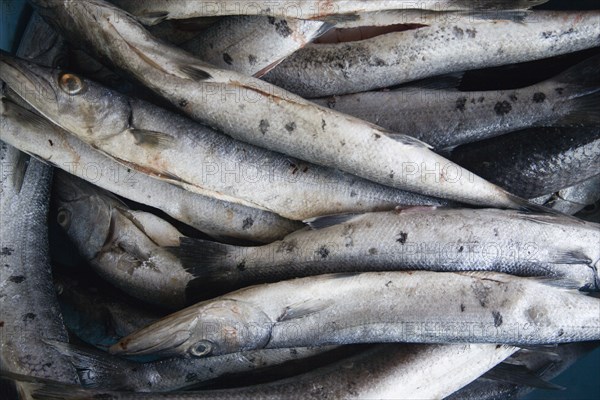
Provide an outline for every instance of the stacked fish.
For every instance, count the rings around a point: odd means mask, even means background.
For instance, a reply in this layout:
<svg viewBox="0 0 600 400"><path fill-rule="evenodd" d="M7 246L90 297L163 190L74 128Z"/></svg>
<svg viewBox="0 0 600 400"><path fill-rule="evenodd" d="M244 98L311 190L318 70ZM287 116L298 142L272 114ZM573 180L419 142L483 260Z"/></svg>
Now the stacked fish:
<svg viewBox="0 0 600 400"><path fill-rule="evenodd" d="M545 0L458 1L346 0L259 1L123 0L29 0L35 9L16 55L0 53L1 104L0 357L2 378L22 398L48 399L113 398L301 398L486 399L522 396L533 388L560 389L549 381L599 344L600 333L600 230L594 210L600 198L600 11L530 11ZM468 88L469 71L528 62L552 57L561 68L532 82L494 87L491 70L481 72L489 84Z"/></svg>

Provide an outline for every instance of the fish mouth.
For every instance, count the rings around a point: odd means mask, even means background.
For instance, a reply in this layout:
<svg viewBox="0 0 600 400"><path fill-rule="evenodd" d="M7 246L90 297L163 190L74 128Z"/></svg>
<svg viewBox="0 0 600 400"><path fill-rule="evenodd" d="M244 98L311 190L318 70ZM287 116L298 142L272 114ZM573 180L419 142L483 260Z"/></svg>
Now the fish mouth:
<svg viewBox="0 0 600 400"><path fill-rule="evenodd" d="M135 356L140 355L153 355L166 354L172 352L187 341L191 336L189 330L180 330L175 332L153 333L140 331L124 338L115 344L111 346L108 350L110 354Z"/></svg>
<svg viewBox="0 0 600 400"><path fill-rule="evenodd" d="M52 84L46 77L39 73L35 72L33 68L29 66L27 62L16 58L3 51L0 51L0 79L6 83L10 90L36 109L40 109L41 106L51 104L58 105L58 98L55 90Z"/></svg>

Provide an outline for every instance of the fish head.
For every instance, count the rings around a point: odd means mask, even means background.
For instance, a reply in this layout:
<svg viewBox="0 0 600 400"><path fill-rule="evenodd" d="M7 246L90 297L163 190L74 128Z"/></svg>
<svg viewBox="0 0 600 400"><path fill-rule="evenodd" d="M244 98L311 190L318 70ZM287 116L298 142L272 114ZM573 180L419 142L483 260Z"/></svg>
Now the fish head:
<svg viewBox="0 0 600 400"><path fill-rule="evenodd" d="M88 260L94 259L105 245L111 236L113 208L109 202L92 189L90 185L76 178L68 176L64 173L57 173L53 190L53 204L55 208L57 222L80 251L81 255Z"/></svg>
<svg viewBox="0 0 600 400"><path fill-rule="evenodd" d="M2 52L0 56L0 77L9 87L12 92L24 100L42 115L81 139L90 143L108 138L127 129L131 114L131 108L127 99L123 96L114 93L94 82L75 74L56 69L43 67Z"/></svg>
<svg viewBox="0 0 600 400"><path fill-rule="evenodd" d="M249 303L231 299L220 299L200 303L170 315L124 338L109 349L112 354L131 355L148 355L188 357L204 357L221 355L262 348L268 343L273 323L267 315L259 308Z"/></svg>

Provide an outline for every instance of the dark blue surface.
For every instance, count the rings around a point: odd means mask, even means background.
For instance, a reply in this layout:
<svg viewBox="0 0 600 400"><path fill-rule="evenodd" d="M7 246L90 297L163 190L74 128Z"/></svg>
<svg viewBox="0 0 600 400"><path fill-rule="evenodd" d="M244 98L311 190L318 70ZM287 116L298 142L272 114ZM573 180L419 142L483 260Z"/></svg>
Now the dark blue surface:
<svg viewBox="0 0 600 400"><path fill-rule="evenodd" d="M547 391L537 390L525 398L529 400L570 399L575 400L600 399L600 347L578 362L566 372L552 381L565 387L566 391ZM15 50L18 43L14 39L20 35L24 27L24 20L27 16L27 11L25 5L25 0L0 0L0 48L7 51ZM551 9L583 9L600 8L600 1L594 0L582 0L576 1L552 0L542 8Z"/></svg>

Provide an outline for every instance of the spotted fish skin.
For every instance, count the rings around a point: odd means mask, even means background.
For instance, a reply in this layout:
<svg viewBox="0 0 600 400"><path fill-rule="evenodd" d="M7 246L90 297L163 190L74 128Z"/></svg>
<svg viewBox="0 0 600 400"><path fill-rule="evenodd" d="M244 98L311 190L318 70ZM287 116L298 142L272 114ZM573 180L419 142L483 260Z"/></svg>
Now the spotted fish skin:
<svg viewBox="0 0 600 400"><path fill-rule="evenodd" d="M436 20L428 26L413 30L391 33L356 42L329 44L311 44L298 51L264 76L265 80L306 98L312 98L362 92L391 86L437 75L535 60L598 46L600 11L565 12L555 11L534 11L526 14L518 13L492 20L486 17L479 19L472 16L453 16Z"/></svg>

